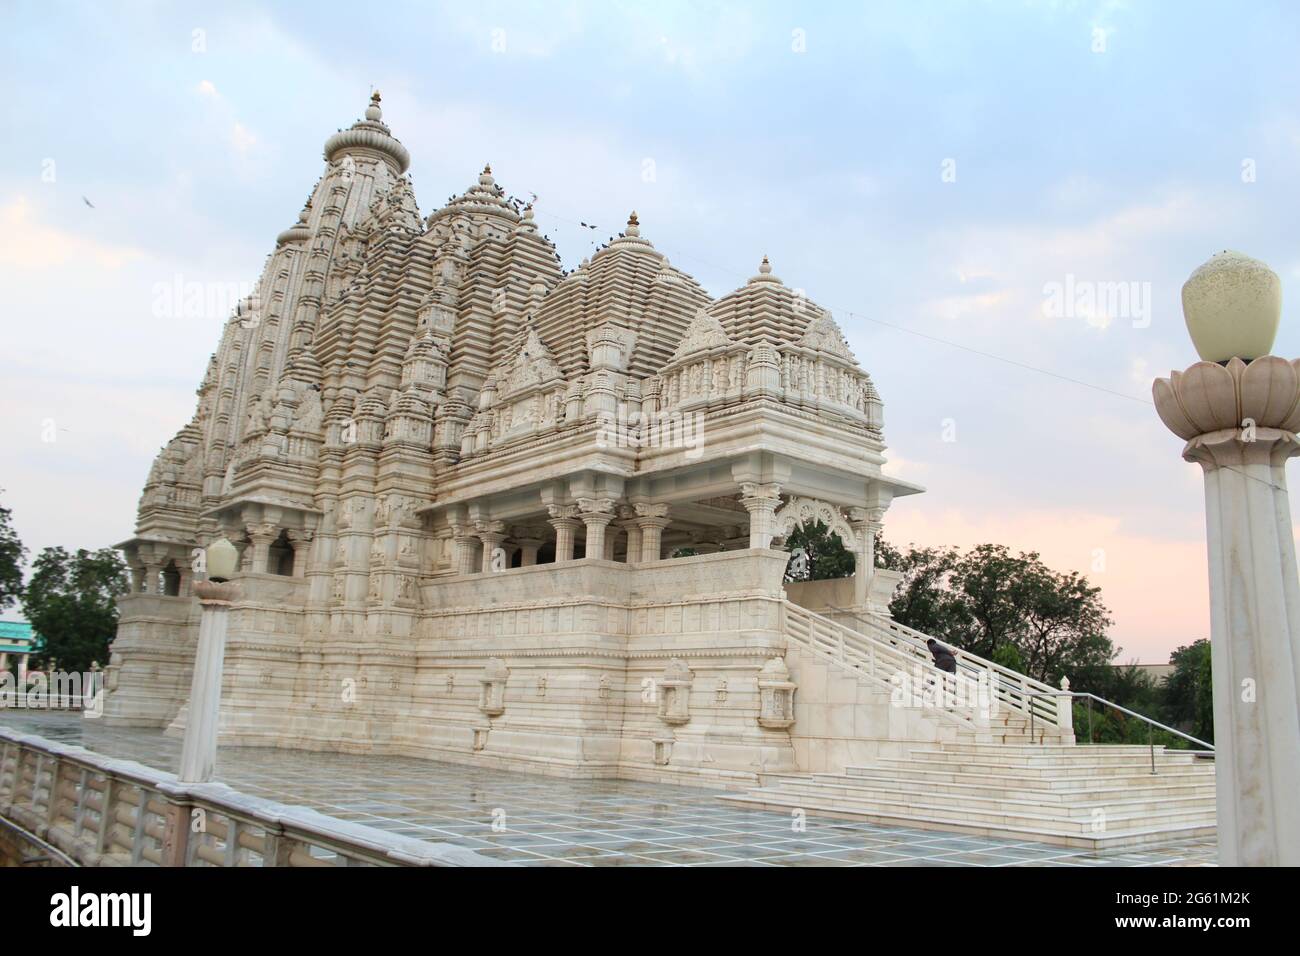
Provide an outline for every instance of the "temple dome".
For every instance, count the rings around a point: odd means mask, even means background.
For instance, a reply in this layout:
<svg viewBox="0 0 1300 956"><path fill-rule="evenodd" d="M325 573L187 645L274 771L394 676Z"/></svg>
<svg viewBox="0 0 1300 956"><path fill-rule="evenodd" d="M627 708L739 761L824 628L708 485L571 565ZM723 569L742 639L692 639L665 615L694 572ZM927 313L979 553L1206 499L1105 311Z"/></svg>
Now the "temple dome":
<svg viewBox="0 0 1300 956"><path fill-rule="evenodd" d="M292 226L278 234L276 241L277 247L289 243L304 242L310 240L312 233L308 223L309 210L305 207L300 214L296 223Z"/></svg>
<svg viewBox="0 0 1300 956"><path fill-rule="evenodd" d="M496 183L491 171L491 166L487 163L475 183L459 196L453 198L444 206L429 216L428 225L432 226L438 220L449 216L483 214L502 217L513 223L521 221L521 216L505 197L503 191Z"/></svg>
<svg viewBox="0 0 1300 956"><path fill-rule="evenodd" d="M789 288L774 274L768 258L764 255L757 274L750 278L745 285L719 299L709 307L709 312L718 318L728 335L736 341L751 344L764 340L774 343L794 342L799 340L813 321L829 313L797 290Z"/></svg>
<svg viewBox="0 0 1300 956"><path fill-rule="evenodd" d="M707 294L692 277L668 265L664 256L640 235L640 225L634 212L629 218L625 232L563 279L543 300L535 319L538 332L549 345L567 375L586 370L588 332L609 321L636 334L630 357L629 372L642 376L656 372L671 356L696 312L710 301Z"/></svg>
<svg viewBox="0 0 1300 956"><path fill-rule="evenodd" d="M359 121L347 130L339 131L328 138L324 147L324 157L327 162L333 162L338 155L348 153L375 153L394 164L399 174L406 172L410 164L410 152L392 135L388 126L383 123L379 92L375 91L365 112L365 119Z"/></svg>

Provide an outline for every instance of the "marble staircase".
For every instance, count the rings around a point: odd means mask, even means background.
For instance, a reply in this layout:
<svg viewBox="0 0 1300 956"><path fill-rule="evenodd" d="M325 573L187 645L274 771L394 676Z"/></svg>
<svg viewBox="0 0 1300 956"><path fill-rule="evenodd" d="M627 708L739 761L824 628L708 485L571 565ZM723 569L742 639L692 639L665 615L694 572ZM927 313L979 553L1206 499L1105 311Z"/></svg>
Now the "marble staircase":
<svg viewBox="0 0 1300 956"><path fill-rule="evenodd" d="M1129 848L1215 833L1215 773L1212 755L1140 745L1076 745L1070 724L1070 698L1054 695L1051 688L970 655L962 655L962 669L992 681L984 707L963 702L933 708L938 718L959 725L954 739L919 742L865 764L845 766L841 772L761 774L759 788L721 798L744 806L871 821L884 824L1034 841L1094 850ZM892 672L904 667L928 680L942 677L920 657L925 637L882 618L856 615L854 628L798 607L786 616L788 639L864 681L890 681Z"/></svg>

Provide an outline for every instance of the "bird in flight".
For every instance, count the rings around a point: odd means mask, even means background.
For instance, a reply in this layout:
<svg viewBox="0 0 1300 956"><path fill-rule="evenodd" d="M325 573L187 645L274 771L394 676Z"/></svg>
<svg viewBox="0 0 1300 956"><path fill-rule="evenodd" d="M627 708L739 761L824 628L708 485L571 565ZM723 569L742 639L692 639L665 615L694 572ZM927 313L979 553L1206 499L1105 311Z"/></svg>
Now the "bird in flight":
<svg viewBox="0 0 1300 956"><path fill-rule="evenodd" d="M92 208L96 208L83 194L83 201L87 207Z"/></svg>

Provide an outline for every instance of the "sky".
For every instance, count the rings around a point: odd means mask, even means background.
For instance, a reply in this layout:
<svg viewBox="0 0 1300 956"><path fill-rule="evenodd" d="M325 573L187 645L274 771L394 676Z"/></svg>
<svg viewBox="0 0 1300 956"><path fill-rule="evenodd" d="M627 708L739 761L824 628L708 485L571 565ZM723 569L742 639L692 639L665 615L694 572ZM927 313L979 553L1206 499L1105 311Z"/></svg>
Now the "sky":
<svg viewBox="0 0 1300 956"><path fill-rule="evenodd" d="M1300 335L1289 298L1300 277L1295 224L1300 163L1300 6L1284 3L1117 2L859 3L225 3L221 4L2 2L0 9L0 108L7 147L0 151L0 493L26 546L105 547L127 539L152 456L193 415L194 395L227 313L162 316L159 291L188 281L238 289L255 280L278 232L292 224L321 171L324 138L359 118L373 87L382 90L385 120L411 152L415 192L425 215L472 183L486 161L509 194L537 193L537 220L571 269L637 210L644 237L717 296L744 283L766 253L777 275L832 311L884 399L890 473L927 486L887 512L884 536L894 544L959 545L996 541L1088 575L1111 610L1121 661L1164 662L1172 649L1209 635L1202 479L1150 405L1151 379L1196 361L1178 303L1184 279L1214 252L1234 248L1269 263L1284 282L1283 320L1275 354L1300 355Z"/></svg>

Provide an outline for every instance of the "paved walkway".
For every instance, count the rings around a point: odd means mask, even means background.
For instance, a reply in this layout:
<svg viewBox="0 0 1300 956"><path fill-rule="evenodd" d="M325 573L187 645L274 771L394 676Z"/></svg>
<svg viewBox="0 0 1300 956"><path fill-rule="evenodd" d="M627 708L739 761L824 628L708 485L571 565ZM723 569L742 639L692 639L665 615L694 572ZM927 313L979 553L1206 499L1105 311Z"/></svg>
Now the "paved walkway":
<svg viewBox="0 0 1300 956"><path fill-rule="evenodd" d="M1157 848L1102 855L1039 844L808 816L800 833L786 814L729 807L708 790L626 781L582 781L397 757L330 754L256 748L221 748L216 778L239 790L285 803L305 805L331 816L430 841L462 845L489 856L536 866L741 865L774 866L1011 866L1034 865L1097 866L1203 865L1215 862L1214 840L1181 841ZM71 714L0 711L0 724L174 773L181 745L159 731L116 729Z"/></svg>

